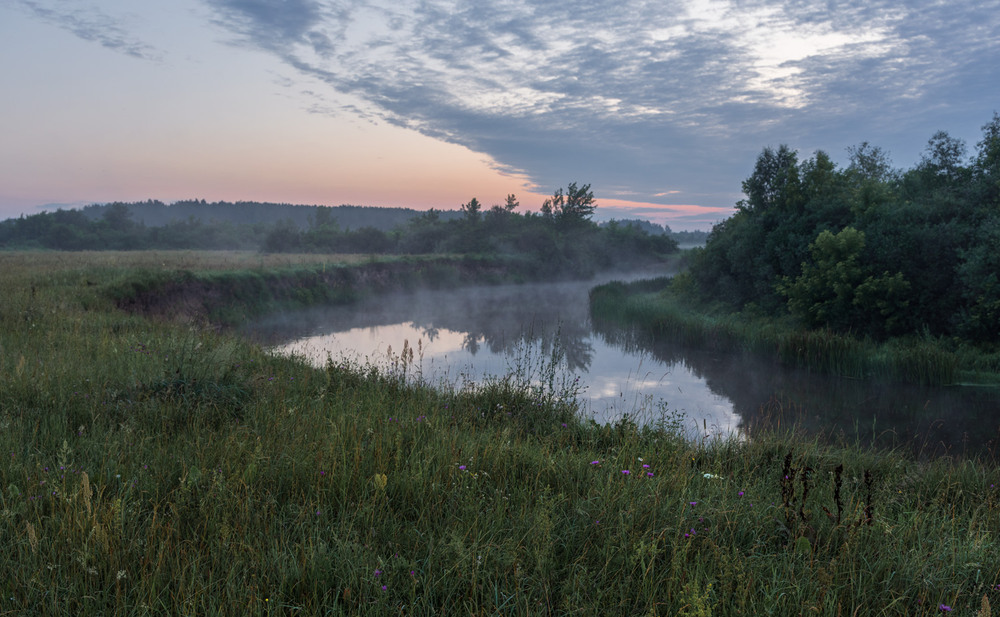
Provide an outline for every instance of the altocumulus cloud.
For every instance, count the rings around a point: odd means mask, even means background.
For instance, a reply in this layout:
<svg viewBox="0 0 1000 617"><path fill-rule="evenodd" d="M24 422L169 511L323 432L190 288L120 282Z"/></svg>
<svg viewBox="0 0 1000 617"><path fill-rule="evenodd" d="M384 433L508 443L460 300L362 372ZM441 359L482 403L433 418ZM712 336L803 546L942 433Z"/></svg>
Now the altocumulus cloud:
<svg viewBox="0 0 1000 617"><path fill-rule="evenodd" d="M484 3L468 0L317 1L313 0L209 0L221 23L246 42L276 54L298 70L369 102L383 119L487 153L502 166L524 172L546 189L572 178L584 178L608 191L627 188L635 201L692 203L733 191L735 180L752 165L752 156L770 141L797 141L820 148L841 143L845 130L856 131L857 140L878 138L880 124L912 117L912 130L930 133L920 125L921 110L956 104L952 98L971 88L999 90L1000 2L959 3L847 0L830 13L828 3L710 0L667 2L577 0L557 3L523 0Z"/></svg>
<svg viewBox="0 0 1000 617"><path fill-rule="evenodd" d="M56 3L31 0L14 0L16 5L20 6L36 18L66 30L82 39L100 44L102 46L140 59L159 60L162 56L161 52L154 47L133 36L119 18L113 17L92 3L75 0L66 0Z"/></svg>
<svg viewBox="0 0 1000 617"><path fill-rule="evenodd" d="M557 3L539 0L201 0L230 41L271 54L298 72L366 103L363 114L486 153L503 169L524 173L546 191L574 180L591 183L599 195L640 202L730 207L762 146L786 143L808 155L822 147L838 158L846 147L864 141L920 147L936 129L956 130L973 139L1000 99L1000 0L942 2L938 0L845 0L836 4L814 0L572 0ZM14 0L15 5L80 37L138 58L156 59L160 53L131 34L127 18L114 16L91 0ZM343 113L336 104L324 104L321 92L302 92L317 111Z"/></svg>

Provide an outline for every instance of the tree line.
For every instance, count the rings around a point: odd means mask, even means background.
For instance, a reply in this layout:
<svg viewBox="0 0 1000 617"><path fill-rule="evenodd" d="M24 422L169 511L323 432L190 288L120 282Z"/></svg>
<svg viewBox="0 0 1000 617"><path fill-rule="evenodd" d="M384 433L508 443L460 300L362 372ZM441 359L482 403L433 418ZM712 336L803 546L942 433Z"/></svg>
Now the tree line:
<svg viewBox="0 0 1000 617"><path fill-rule="evenodd" d="M918 163L906 170L895 169L885 151L866 142L849 149L849 164L841 169L821 150L802 162L789 147L765 148L757 158L752 175L741 184L745 196L732 217L714 226L704 248L693 251L690 272L679 280L701 299L775 315L791 315L807 328L824 328L880 339L908 335L951 337L979 343L1000 341L1000 116L995 113L970 156L966 143L941 130L931 137Z"/></svg>
<svg viewBox="0 0 1000 617"><path fill-rule="evenodd" d="M203 249L256 250L267 252L303 252L392 254L488 254L519 255L545 264L547 268L579 274L656 259L677 250L677 242L667 233L651 233L651 228L628 221L599 225L592 220L597 204L589 185L570 184L564 189L560 188L541 204L540 212L521 211L516 195L508 195L504 203L486 207L475 197L455 211L366 208L351 206L290 206L286 204L222 203L212 204L191 200L168 206L160 202L118 203L25 216L0 222L0 247L74 250ZM354 228L344 224L344 219L365 223ZM168 211L179 205L182 218ZM238 214L246 211L245 222L239 222ZM146 224L149 219L163 224Z"/></svg>

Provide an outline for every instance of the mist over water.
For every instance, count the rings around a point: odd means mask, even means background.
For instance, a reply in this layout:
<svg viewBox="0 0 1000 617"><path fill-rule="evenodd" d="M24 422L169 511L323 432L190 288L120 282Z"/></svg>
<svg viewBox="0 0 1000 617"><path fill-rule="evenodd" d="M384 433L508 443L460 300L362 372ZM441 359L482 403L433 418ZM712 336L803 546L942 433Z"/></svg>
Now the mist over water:
<svg viewBox="0 0 1000 617"><path fill-rule="evenodd" d="M243 333L281 353L299 355L322 367L329 357L386 366L408 346L414 350L414 367L409 370L430 384L457 387L493 376L525 372L538 381L555 362L556 379L577 390L582 414L600 423L616 422L626 414L641 424L661 420L680 424L692 437L742 435L775 426L791 427L834 440L908 448L926 457L953 453L978 453L991 448L998 435L1000 392L994 388L927 387L884 384L812 374L740 354L687 348L664 341L655 342L616 325L592 323L587 292L595 285L615 278L622 280L651 276L646 273L585 282L512 285L408 292L370 298L354 304L275 315L247 326Z"/></svg>

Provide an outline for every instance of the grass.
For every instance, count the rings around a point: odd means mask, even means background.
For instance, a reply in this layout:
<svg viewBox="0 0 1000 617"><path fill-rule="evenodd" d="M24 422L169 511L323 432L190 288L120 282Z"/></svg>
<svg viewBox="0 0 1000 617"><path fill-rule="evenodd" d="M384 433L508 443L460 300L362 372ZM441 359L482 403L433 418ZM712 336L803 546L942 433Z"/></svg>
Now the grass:
<svg viewBox="0 0 1000 617"><path fill-rule="evenodd" d="M670 340L698 346L739 350L772 358L788 365L840 376L862 379L874 378L930 385L949 385L958 383L997 384L1000 380L1000 353L973 349L967 345L953 346L949 342L915 337L881 343L827 330L803 330L792 322L754 313L752 309L736 312L701 306L687 300L684 294L673 289L668 278L626 284L615 282L601 286L591 291L591 307L595 318L633 325Z"/></svg>
<svg viewBox="0 0 1000 617"><path fill-rule="evenodd" d="M249 343L209 328L146 318L116 309L107 289L147 273L151 254L0 254L0 428L0 570L0 614L163 615L633 614L638 615L938 615L947 608L971 616L987 601L1000 602L1000 479L994 467L974 461L913 462L900 453L829 447L792 435L761 435L748 442L689 442L668 425L640 427L630 422L603 427L577 420L565 393L515 374L450 392L406 379L407 356L381 367L331 362L321 370L294 358L271 357ZM204 271L241 256L159 253L161 268Z"/></svg>

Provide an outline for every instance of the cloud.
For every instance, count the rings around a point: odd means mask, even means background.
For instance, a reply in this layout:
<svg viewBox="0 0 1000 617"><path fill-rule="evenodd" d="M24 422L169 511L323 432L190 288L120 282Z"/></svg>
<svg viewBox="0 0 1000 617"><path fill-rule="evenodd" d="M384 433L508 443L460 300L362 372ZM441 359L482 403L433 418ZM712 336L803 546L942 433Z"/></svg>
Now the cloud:
<svg viewBox="0 0 1000 617"><path fill-rule="evenodd" d="M942 115L964 121L975 111L980 125L989 115L978 108L984 100L1000 101L1000 0L987 0L974 6L927 0L846 0L835 7L809 0L681 0L669 3L581 0L553 3L540 0L327 0L204 0L215 10L216 20L244 43L274 54L296 70L367 103L365 114L488 154L503 169L523 171L546 192L573 180L591 183L598 192L628 189L637 200L663 204L668 200L730 206L759 149L779 142L801 147L834 150L890 133L934 132L926 123ZM310 100L311 110L343 113Z"/></svg>
<svg viewBox="0 0 1000 617"><path fill-rule="evenodd" d="M323 13L317 3L310 0L216 0L208 3L219 13L218 23L256 45L267 50L279 52L288 47L298 44L307 44L318 50L328 47L329 43L316 29Z"/></svg>
<svg viewBox="0 0 1000 617"><path fill-rule="evenodd" d="M106 48L137 58L147 60L161 60L162 54L159 50L135 37L122 25L122 20L109 15L99 8L84 2L72 0L55 3L33 0L14 0L33 17L61 28L84 40L96 43Z"/></svg>

